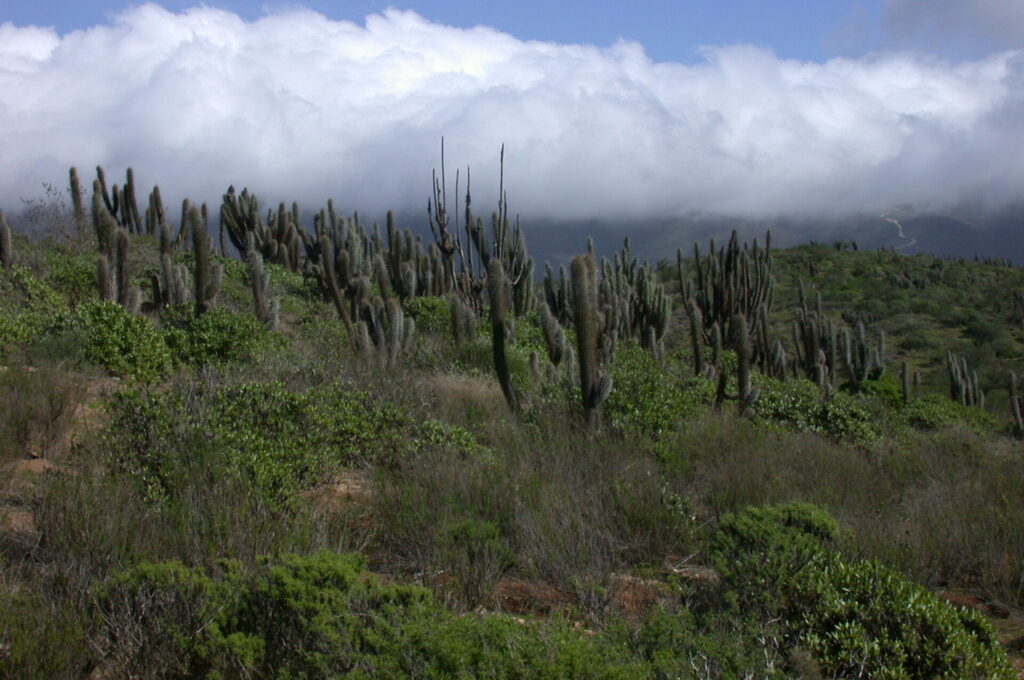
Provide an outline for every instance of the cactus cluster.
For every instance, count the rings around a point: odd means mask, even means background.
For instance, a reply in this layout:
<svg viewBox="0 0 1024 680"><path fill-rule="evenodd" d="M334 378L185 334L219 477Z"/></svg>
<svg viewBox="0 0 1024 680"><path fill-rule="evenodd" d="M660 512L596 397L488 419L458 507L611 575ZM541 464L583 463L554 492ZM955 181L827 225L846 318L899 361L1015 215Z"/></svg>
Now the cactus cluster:
<svg viewBox="0 0 1024 680"><path fill-rule="evenodd" d="M966 358L958 356L952 352L947 352L947 372L949 377L950 397L965 406L984 408L985 400L984 392L981 388L977 371L970 369Z"/></svg>
<svg viewBox="0 0 1024 680"><path fill-rule="evenodd" d="M363 305L360 318L356 324L355 347L360 354L383 368L393 368L398 365L402 355L412 350L415 334L415 324L413 319L406 318L398 301L393 298L385 300L378 296L371 301Z"/></svg>
<svg viewBox="0 0 1024 680"><path fill-rule="evenodd" d="M838 325L824 314L820 293L815 292L815 303L813 310L808 303L806 292L802 280L798 285L799 303L797 314L792 326L795 351L794 361L796 372L803 374L806 378L815 382L823 389L835 387L840 345L839 341L840 335Z"/></svg>
<svg viewBox="0 0 1024 680"><path fill-rule="evenodd" d="M774 291L769 231L764 248L760 248L756 239L749 245L745 243L740 245L737 232L733 231L728 244L717 251L713 239L707 255L702 256L697 242L693 248L694 279L690 279L685 269L682 251L677 251L677 267L683 301L693 300L700 311L701 332L705 345L711 342L712 328L717 324L727 345L732 347L739 336L734 327L737 323L737 315L742 314L745 319L757 320L771 311ZM762 334L758 332L752 335L754 357L770 356L770 347L762 346Z"/></svg>
<svg viewBox="0 0 1024 680"><path fill-rule="evenodd" d="M460 229L457 210L453 230L449 217L444 159L444 148L442 139L441 173L433 173L433 194L427 203L428 220L442 268L451 282L451 288L474 313L481 314L487 302L485 297L490 287L487 280L491 259L501 261L503 272L511 288L510 309L515 317L522 317L534 308L533 276L534 265L527 252L524 233L517 218L513 224L509 217L507 196L503 186L504 149L502 145L499 161L500 165L499 196L497 211L492 213L490 234L485 228L483 219L473 214L469 170L467 169L464 222ZM456 177L455 194L459 193L459 173ZM467 245L463 246L463 230Z"/></svg>
<svg viewBox="0 0 1024 680"><path fill-rule="evenodd" d="M859 389L863 382L880 378L884 375L885 369L884 358L886 351L886 339L885 332L879 328L877 335L877 341L873 347L870 343L863 322L858 322L852 338L848 329L843 329L841 340L841 349L843 362L850 384L854 390Z"/></svg>
<svg viewBox="0 0 1024 680"><path fill-rule="evenodd" d="M220 211L220 246L222 255L226 255L225 233L242 258L247 258L250 247L254 247L261 257L268 262L279 265L291 271L297 272L301 269L300 251L302 239L298 205L293 203L290 211L282 201L276 212L268 210L266 219L261 215L258 198L246 188L237 195L234 186L230 186L223 196Z"/></svg>

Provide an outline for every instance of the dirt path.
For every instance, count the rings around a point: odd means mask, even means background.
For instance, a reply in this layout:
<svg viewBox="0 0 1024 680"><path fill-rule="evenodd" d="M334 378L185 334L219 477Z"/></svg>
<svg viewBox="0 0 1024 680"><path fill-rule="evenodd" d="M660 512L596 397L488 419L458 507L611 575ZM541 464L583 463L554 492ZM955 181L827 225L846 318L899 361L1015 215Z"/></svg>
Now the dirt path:
<svg viewBox="0 0 1024 680"><path fill-rule="evenodd" d="M906 241L907 242L893 247L895 251L905 249L916 244L917 240L911 237L906 236L903 230L903 226L898 219L889 216L888 213L881 214L879 218L896 226L898 233L898 237Z"/></svg>

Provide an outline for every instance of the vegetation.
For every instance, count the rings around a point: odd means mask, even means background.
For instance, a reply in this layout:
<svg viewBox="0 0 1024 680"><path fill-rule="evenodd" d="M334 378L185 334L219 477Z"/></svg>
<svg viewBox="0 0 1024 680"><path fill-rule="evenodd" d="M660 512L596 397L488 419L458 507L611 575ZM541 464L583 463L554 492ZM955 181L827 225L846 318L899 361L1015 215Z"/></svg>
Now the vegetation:
<svg viewBox="0 0 1024 680"><path fill-rule="evenodd" d="M262 213L254 193L227 190L218 240L208 207L187 204L174 222L155 188L140 211L132 173L121 189L97 173L91 204L71 172L72 206L54 205L52 230L34 240L12 232L0 246L0 678L451 678L1009 678L1024 641L1024 483L1018 382L1024 327L1024 271L1005 265L812 245L782 251L738 240L655 265L635 261L628 242L608 260L591 250L545 273L534 292L533 264L504 196L488 226L469 211L448 210L442 171L431 200L432 234L417 236L386 218L384 231L326 208L311 217L293 204Z"/></svg>

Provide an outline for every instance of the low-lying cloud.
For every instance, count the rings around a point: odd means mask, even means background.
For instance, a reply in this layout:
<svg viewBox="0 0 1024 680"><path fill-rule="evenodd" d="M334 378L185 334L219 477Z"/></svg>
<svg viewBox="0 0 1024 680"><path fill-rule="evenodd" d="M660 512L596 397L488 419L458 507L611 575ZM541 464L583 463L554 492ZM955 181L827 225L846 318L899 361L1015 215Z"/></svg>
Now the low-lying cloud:
<svg viewBox="0 0 1024 680"><path fill-rule="evenodd" d="M217 202L228 185L247 186L269 201L298 199L305 207L319 207L331 196L343 211L424 208L444 135L448 168L472 166L475 206L488 211L496 198L499 145L505 143L505 182L513 210L526 215L563 218L667 216L699 211L743 214L879 212L899 203L935 207L967 199L994 205L1017 200L1024 185L1024 52L1010 50L959 64L906 51L816 63L782 60L766 49L742 45L708 48L699 64L653 63L636 43L623 42L607 48L524 41L490 28L459 29L432 23L412 12L389 10L358 25L302 10L273 14L250 23L229 12L202 7L175 14L151 4L129 9L108 24L59 36L49 29L0 25L0 205L41 194L41 182L62 183L71 164L87 179L97 162L118 176L131 164L145 190L158 182L165 196Z"/></svg>

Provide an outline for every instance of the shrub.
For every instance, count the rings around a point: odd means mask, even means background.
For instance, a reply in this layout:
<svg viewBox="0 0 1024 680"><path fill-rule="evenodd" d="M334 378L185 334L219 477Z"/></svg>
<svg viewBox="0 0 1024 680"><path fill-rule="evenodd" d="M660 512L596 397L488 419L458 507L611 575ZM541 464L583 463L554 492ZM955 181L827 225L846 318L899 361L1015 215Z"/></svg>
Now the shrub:
<svg viewBox="0 0 1024 680"><path fill-rule="evenodd" d="M746 603L756 602L770 612L782 608L788 597L788 591L802 571L827 554L829 544L838 534L838 525L828 514L812 505L801 502L774 506L747 508L741 512L724 516L711 539L709 551L712 563L724 583Z"/></svg>
<svg viewBox="0 0 1024 680"><path fill-rule="evenodd" d="M127 671L145 672L147 677L260 677L322 679L341 677L406 678L488 677L493 678L639 678L647 676L602 639L586 635L564 622L539 623L500 616L453 616L438 606L424 588L390 583L365 572L364 557L320 552L309 556L285 555L249 570L234 562L223 562L215 572L183 568L179 563L143 564L119 574L101 586L97 600L105 623L94 638L94 648L115 653L104 661L121 675L136 678Z"/></svg>
<svg viewBox="0 0 1024 680"><path fill-rule="evenodd" d="M15 265L8 269L0 268L0 359L4 358L13 346L27 344L37 340L57 323L61 315L66 312L67 306L63 299L55 290L35 276L27 267Z"/></svg>
<svg viewBox="0 0 1024 680"><path fill-rule="evenodd" d="M929 680L935 678L988 679L1016 677L988 622L976 611L955 607L879 563L866 561L849 564L834 558L809 572L798 584L795 595L794 627L798 644L812 652L827 677L905 678L909 680Z"/></svg>
<svg viewBox="0 0 1024 680"><path fill-rule="evenodd" d="M811 431L837 439L846 439L863 444L878 439L879 435L867 411L860 406L852 396L841 392L835 393L829 401L823 399L820 389L812 382L805 380L793 380L786 383L763 377L758 380L760 394L753 407L757 418L772 423L784 424L798 431Z"/></svg>
<svg viewBox="0 0 1024 680"><path fill-rule="evenodd" d="M963 406L958 402L954 401L943 395L934 393L912 400L906 409L906 417L909 424L922 429L935 429L957 425L963 425L979 433L989 431L997 425L995 419L989 414L981 409Z"/></svg>
<svg viewBox="0 0 1024 680"><path fill-rule="evenodd" d="M428 333L450 333L451 325L450 309L447 300L441 297L416 297L405 300L403 307L404 312L414 320L418 331Z"/></svg>
<svg viewBox="0 0 1024 680"><path fill-rule="evenodd" d="M221 307L214 307L197 316L190 305L166 309L161 317L166 329L167 343L177 360L192 364L202 364L233 361L244 362L254 360L262 348L267 345L271 333L252 314L235 312Z"/></svg>
<svg viewBox="0 0 1024 680"><path fill-rule="evenodd" d="M635 343L629 343L618 350L611 371L613 388L603 406L604 421L621 433L656 438L671 427L682 417L695 411L705 395L698 389L686 389L695 385L682 385L669 378L652 355Z"/></svg>
<svg viewBox="0 0 1024 680"><path fill-rule="evenodd" d="M117 375L143 382L152 382L165 375L171 365L171 354L162 333L147 320L136 316L114 302L93 299L78 308L77 319L84 341L85 353L88 360Z"/></svg>

